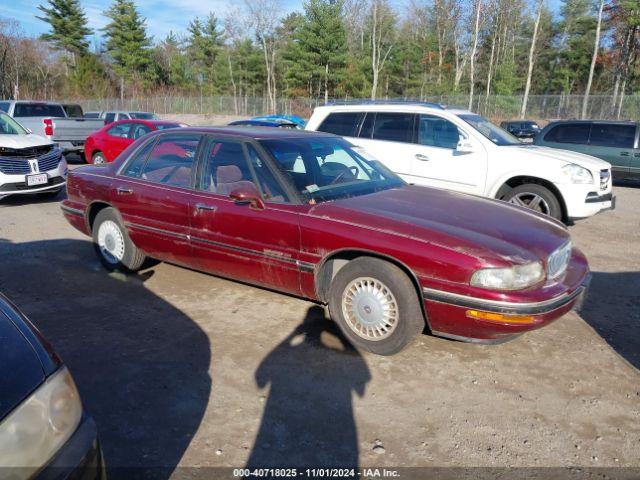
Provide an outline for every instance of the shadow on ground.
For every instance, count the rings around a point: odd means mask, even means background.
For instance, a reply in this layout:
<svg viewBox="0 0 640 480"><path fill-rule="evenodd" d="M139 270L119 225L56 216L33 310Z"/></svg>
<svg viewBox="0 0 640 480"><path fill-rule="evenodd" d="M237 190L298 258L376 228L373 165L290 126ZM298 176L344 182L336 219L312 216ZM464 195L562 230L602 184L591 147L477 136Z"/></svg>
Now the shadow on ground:
<svg viewBox="0 0 640 480"><path fill-rule="evenodd" d="M149 270L140 275L109 274L99 265L90 242L66 239L15 244L0 240L0 256L3 260L0 290L15 302L52 343L74 376L86 408L96 420L110 477L123 478L139 477L168 478L179 462L200 424L210 397L211 385L209 370L211 354L208 336L188 316L146 288L144 283L154 272ZM142 470L121 470L120 467L138 467Z"/></svg>
<svg viewBox="0 0 640 480"><path fill-rule="evenodd" d="M594 272L588 294L580 312L581 317L588 323L623 357L636 368L640 370L640 272L605 273L601 272Z"/></svg>
<svg viewBox="0 0 640 480"><path fill-rule="evenodd" d="M275 467L325 467L358 468L358 442L352 402L352 392L362 396L370 376L365 360L339 333L334 323L325 317L324 310L317 306L311 306L308 311L304 321L264 358L254 375L259 388L270 386L260 427L246 468Z"/></svg>

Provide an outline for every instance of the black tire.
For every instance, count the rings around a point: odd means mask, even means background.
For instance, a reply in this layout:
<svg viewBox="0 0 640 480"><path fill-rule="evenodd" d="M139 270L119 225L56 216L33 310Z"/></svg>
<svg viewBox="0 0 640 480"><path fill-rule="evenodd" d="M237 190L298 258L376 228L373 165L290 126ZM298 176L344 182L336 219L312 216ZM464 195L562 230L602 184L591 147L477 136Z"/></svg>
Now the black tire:
<svg viewBox="0 0 640 480"><path fill-rule="evenodd" d="M550 216L558 220L562 220L562 210L560 202L556 195L547 188L541 185L533 183L527 183L518 186L508 191L502 198L502 200L519 205ZM534 202L539 198L544 201L537 204L537 208L529 207L528 202ZM519 199L518 203L515 202Z"/></svg>
<svg viewBox="0 0 640 480"><path fill-rule="evenodd" d="M97 151L92 154L92 159L91 163L94 164L98 164L107 163L107 161L103 153L99 151Z"/></svg>
<svg viewBox="0 0 640 480"><path fill-rule="evenodd" d="M419 298L413 283L407 275L399 268L391 263L372 257L360 257L351 261L340 269L330 285L329 300L329 309L331 317L338 325L345 337L355 346L379 355L391 355L397 353L410 343L424 329L425 321ZM343 307L343 297L348 295L347 288L360 279L368 278L381 282L390 292L395 300L397 312L395 325L386 338L375 340L364 338L356 332L356 328L351 326L345 315ZM368 309L367 313L371 313L371 307L365 305L361 308Z"/></svg>
<svg viewBox="0 0 640 480"><path fill-rule="evenodd" d="M140 269L146 260L144 253L133 244L122 224L120 216L114 208L109 207L103 209L97 214L92 226L92 233L94 248L102 264L109 270L117 270L125 272L134 272ZM101 248L99 236L100 234L100 228L104 222L111 222L110 227L118 229L120 233L122 242L119 246L123 247L121 258L109 254Z"/></svg>

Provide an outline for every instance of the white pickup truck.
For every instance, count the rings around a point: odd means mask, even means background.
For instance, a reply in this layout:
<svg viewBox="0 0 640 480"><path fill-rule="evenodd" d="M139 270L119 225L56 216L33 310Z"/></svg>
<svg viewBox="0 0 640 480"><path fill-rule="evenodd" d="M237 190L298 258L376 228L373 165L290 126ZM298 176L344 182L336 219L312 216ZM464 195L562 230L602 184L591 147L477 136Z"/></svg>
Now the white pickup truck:
<svg viewBox="0 0 640 480"><path fill-rule="evenodd" d="M69 117L62 104L58 103L21 100L19 101L0 100L0 109L15 119L23 126L33 133L47 138L56 144L66 153L73 153L82 154L86 139L90 134L104 126L104 120Z"/></svg>
<svg viewBox="0 0 640 480"><path fill-rule="evenodd" d="M445 108L437 104L410 102L349 102L317 107L305 128L340 135L370 154L408 182L420 185L448 189L502 200L535 210L566 222L591 216L601 211L614 208L615 202L612 192L611 165L592 156L568 151L524 144L507 132L478 115L466 110Z"/></svg>

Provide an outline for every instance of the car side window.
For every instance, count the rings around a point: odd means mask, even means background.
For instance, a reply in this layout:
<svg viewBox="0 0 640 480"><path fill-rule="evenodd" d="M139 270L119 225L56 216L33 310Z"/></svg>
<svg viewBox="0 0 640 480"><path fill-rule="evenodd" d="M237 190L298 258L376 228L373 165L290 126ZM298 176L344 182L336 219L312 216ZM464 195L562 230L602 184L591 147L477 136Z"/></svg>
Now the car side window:
<svg viewBox="0 0 640 480"><path fill-rule="evenodd" d="M422 145L450 149L455 149L458 143L464 136L455 124L445 119L432 115L419 115L418 143Z"/></svg>
<svg viewBox="0 0 640 480"><path fill-rule="evenodd" d="M2 111L6 113L8 113L10 107L10 103L8 102L0 102L0 111Z"/></svg>
<svg viewBox="0 0 640 480"><path fill-rule="evenodd" d="M151 128L143 124L134 124L133 128L131 132L131 136L134 140L139 138L151 132Z"/></svg>
<svg viewBox="0 0 640 480"><path fill-rule="evenodd" d="M122 175L129 177L135 178L139 177L142 169L152 149L155 144L155 141L149 141L140 149L136 151L133 155L128 161L125 167L122 171Z"/></svg>
<svg viewBox="0 0 640 480"><path fill-rule="evenodd" d="M192 186L192 177L193 167L201 135L195 134L185 135L167 135L159 139L155 145L141 171L140 178L155 183L186 188Z"/></svg>
<svg viewBox="0 0 640 480"><path fill-rule="evenodd" d="M564 124L553 127L545 136L544 140L553 142L562 143L587 144L589 139L589 135L591 128L591 124L587 123L579 123L577 124Z"/></svg>
<svg viewBox="0 0 640 480"><path fill-rule="evenodd" d="M362 112L335 112L329 114L318 127L318 131L335 134L340 136L355 137L356 135Z"/></svg>
<svg viewBox="0 0 640 480"><path fill-rule="evenodd" d="M107 113L105 116L105 122L106 124L113 123L115 120L115 113Z"/></svg>
<svg viewBox="0 0 640 480"><path fill-rule="evenodd" d="M607 124L600 124L596 123L592 126L589 144L591 145L609 147L614 147L626 149L634 148L636 129L635 125Z"/></svg>
<svg viewBox="0 0 640 480"><path fill-rule="evenodd" d="M255 180L258 185L264 200L267 201L282 203L286 202L286 196L282 187L271 171L268 166L256 150L251 144L247 144L247 150L250 164L255 175Z"/></svg>
<svg viewBox="0 0 640 480"><path fill-rule="evenodd" d="M115 125L106 131L109 136L121 138L130 138L129 136L131 127L131 123L120 123L122 124Z"/></svg>
<svg viewBox="0 0 640 480"><path fill-rule="evenodd" d="M199 182L199 189L210 192L227 196L234 189L239 187L256 188L253 184L251 172L244 151L242 143L236 141L224 140L211 142L203 157L203 166L201 176Z"/></svg>
<svg viewBox="0 0 640 480"><path fill-rule="evenodd" d="M377 112L373 128L372 139L409 143L413 142L414 124L415 115L411 113L382 112Z"/></svg>

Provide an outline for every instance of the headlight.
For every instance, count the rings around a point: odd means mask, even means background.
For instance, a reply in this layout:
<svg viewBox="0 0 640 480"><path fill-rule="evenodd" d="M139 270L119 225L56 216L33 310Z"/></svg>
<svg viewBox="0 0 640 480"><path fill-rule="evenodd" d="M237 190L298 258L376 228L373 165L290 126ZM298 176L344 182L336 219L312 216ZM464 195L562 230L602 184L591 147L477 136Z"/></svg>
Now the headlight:
<svg viewBox="0 0 640 480"><path fill-rule="evenodd" d="M537 283L544 278L544 270L542 264L538 262L519 265L507 268L491 268L478 270L473 274L470 282L472 286L490 289L501 290L513 290L522 289Z"/></svg>
<svg viewBox="0 0 640 480"><path fill-rule="evenodd" d="M565 178L572 183L579 184L589 184L593 183L593 177L591 173L588 169L582 167L576 164L566 164L562 169L562 173Z"/></svg>
<svg viewBox="0 0 640 480"><path fill-rule="evenodd" d="M82 416L82 407L78 392L71 376L66 368L62 367L48 379L29 397L24 401L0 423L0 462L3 467L21 467L20 473L26 478L46 464L64 443L69 439L76 429Z"/></svg>

